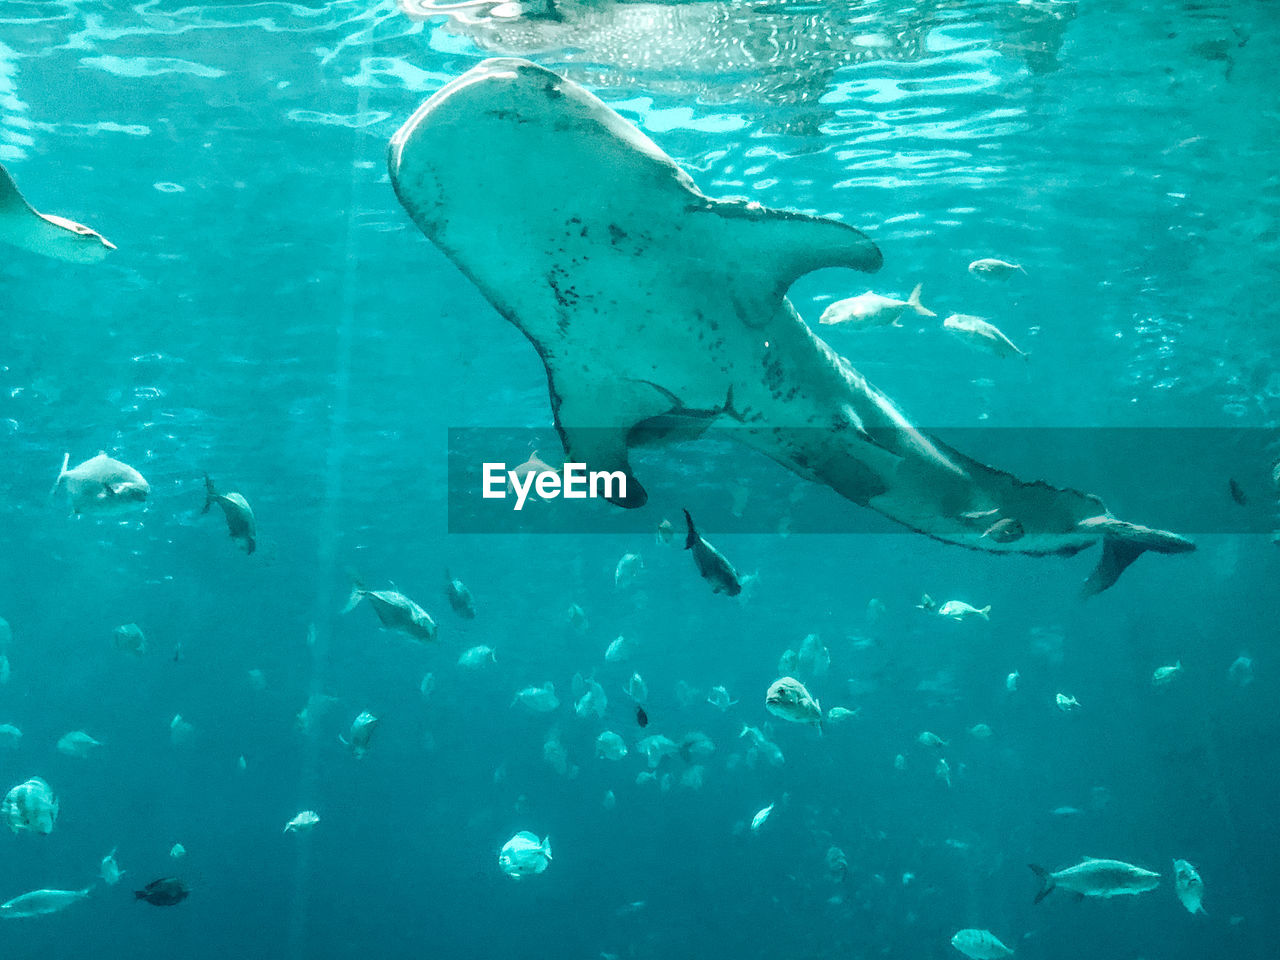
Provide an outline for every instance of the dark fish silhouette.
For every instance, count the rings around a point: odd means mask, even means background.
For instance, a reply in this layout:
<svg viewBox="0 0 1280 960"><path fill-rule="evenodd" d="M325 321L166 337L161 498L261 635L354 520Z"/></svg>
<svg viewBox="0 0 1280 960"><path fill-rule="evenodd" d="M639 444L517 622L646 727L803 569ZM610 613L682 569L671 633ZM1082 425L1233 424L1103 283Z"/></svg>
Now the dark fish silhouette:
<svg viewBox="0 0 1280 960"><path fill-rule="evenodd" d="M460 616L466 619L475 619L475 609L473 596L463 582L452 577L446 568L446 595L452 609Z"/></svg>
<svg viewBox="0 0 1280 960"><path fill-rule="evenodd" d="M1232 499L1235 503L1241 506L1246 506L1248 503L1248 498L1240 484L1233 478L1229 480L1229 492Z"/></svg>
<svg viewBox="0 0 1280 960"><path fill-rule="evenodd" d="M636 706L636 720L640 727L646 727L648 723L648 719L647 714L642 706Z"/></svg>
<svg viewBox="0 0 1280 960"><path fill-rule="evenodd" d="M175 905L185 899L189 894L189 889L183 880L179 878L170 877L155 880L148 884L141 890L134 891L136 899L145 901L155 906L170 906Z"/></svg>
<svg viewBox="0 0 1280 960"><path fill-rule="evenodd" d="M242 495L236 492L220 495L207 472L204 476L206 487L206 499L201 514L207 513L215 502L222 508L227 523L229 534L234 542L248 554L252 554L256 547L256 521L251 507Z"/></svg>
<svg viewBox="0 0 1280 960"><path fill-rule="evenodd" d="M710 584L715 593L723 592L730 596L735 596L741 593L741 582L733 566L721 553L698 534L688 510L683 510L687 524L687 535L685 548L692 551L695 563L700 576Z"/></svg>

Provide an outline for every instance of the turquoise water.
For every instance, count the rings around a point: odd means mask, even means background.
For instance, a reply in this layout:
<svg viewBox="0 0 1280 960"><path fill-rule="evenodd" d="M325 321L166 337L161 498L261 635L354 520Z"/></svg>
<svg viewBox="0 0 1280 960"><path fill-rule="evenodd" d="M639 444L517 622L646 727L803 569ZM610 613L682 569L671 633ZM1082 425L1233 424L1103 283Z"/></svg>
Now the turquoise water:
<svg viewBox="0 0 1280 960"><path fill-rule="evenodd" d="M62 802L53 834L2 838L0 896L87 885L113 846L127 877L54 916L0 922L0 947L10 956L527 956L950 957L956 929L989 928L1022 957L1269 957L1275 946L1275 545L1220 522L1231 467L1191 463L1202 484L1171 519L1168 473L1099 455L1001 463L1026 476L1086 485L1126 519L1177 525L1197 539L1194 555L1143 558L1106 594L1079 602L1087 558L999 558L901 534L781 536L771 518L798 480L756 455L688 446L636 458L652 500L628 535L450 534L449 430L462 431L499 460L558 454L539 357L408 220L387 183L385 143L424 98L489 54L525 55L587 85L682 164L705 191L843 218L875 239L886 265L874 278L827 270L801 279L789 294L810 324L830 301L871 289L903 297L919 281L933 310L987 315L1032 356L1024 365L968 351L925 322L871 332L819 331L919 424L943 428L1202 428L1266 439L1275 419L1278 98L1271 65L1280 19L1268 3L561 4L559 17L415 21L391 4L0 2L0 159L35 207L88 223L120 247L102 263L83 267L0 247L1 615L13 626L0 717L25 735L0 761L4 789L40 775ZM783 652L813 632L830 648L831 671L810 685L823 704L862 710L824 733L771 721L786 764L748 766L741 727L769 724L762 700ZM75 464L102 449L139 468L153 488L147 510L119 521L72 517L46 494L66 450ZM1031 904L1037 884L1025 864L1066 867L1085 855L1117 858L1162 872L1161 887L1136 898ZM681 785L687 762L664 760L671 787L636 782L638 729L623 684L634 669L649 681L649 733L705 732L717 745L698 789ZM683 506L714 518L707 534L755 584L741 601L710 594L686 555L648 532ZM424 648L379 627L365 606L341 616L354 567L377 589L392 581L440 623L439 644ZM202 517L205 471L252 502L260 528L256 553L237 552L217 512ZM513 883L496 866L499 847L521 829L552 838L556 856L545 874ZM922 593L992 605L991 623L935 621L914 608ZM1173 894L1172 858L1191 860L1205 879L1207 916L1190 916ZM174 873L191 883L190 899L166 910L134 902L134 887ZM610 699L600 722L573 714L570 678L595 670ZM510 708L515 690L551 680L562 703L550 716ZM984 286L964 266L986 255L1026 264L1027 276ZM382 719L363 761L337 741L363 709ZM476 620L455 617L442 595L445 566L476 594ZM1274 498L1267 461L1241 480L1265 520ZM152 648L137 659L111 647L113 627L140 624ZM623 762L595 760L592 741L607 726L634 746ZM93 758L65 757L53 745L76 728L104 742ZM934 776L937 752L915 742L923 729L946 737L951 787ZM338 698L306 732L294 720L313 692ZM478 643L495 647L498 662L472 673L454 661ZM637 583L615 588L614 568L626 551L645 557ZM638 642L631 662L605 663L604 649L619 634ZM1200 442L1168 429L1168 458L1190 461ZM1227 676L1239 654L1255 658L1256 681L1242 687ZM1180 659L1186 670L1171 686L1153 689L1151 671ZM723 714L702 701L720 683L742 702ZM823 860L831 845L845 851L848 876L832 881ZM304 808L322 816L309 835L280 832ZM578 774L560 774L544 755L557 738ZM175 713L195 727L189 743L170 743ZM571 603L587 610L585 632L564 622ZM1068 716L1053 706L1061 690L1084 705ZM754 834L745 824L771 802L775 812Z"/></svg>

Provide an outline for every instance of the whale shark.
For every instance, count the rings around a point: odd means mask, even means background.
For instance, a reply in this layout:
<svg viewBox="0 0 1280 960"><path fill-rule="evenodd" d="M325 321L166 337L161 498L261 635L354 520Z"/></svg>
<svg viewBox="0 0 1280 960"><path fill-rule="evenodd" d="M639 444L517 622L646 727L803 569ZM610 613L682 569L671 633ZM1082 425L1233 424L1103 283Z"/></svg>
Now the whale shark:
<svg viewBox="0 0 1280 960"><path fill-rule="evenodd" d="M545 365L555 425L568 457L595 470L622 471L628 481L612 500L627 509L644 505L648 494L630 469L631 446L695 438L712 424L795 473L914 530L946 542L994 553L1071 555L1101 542L1103 555L1084 585L1086 596L1107 589L1142 552L1178 553L1195 549L1183 536L1115 519L1096 495L1023 480L977 461L915 427L897 407L811 330L785 296L794 279L819 268L844 267L872 273L882 267L882 253L865 234L843 221L774 209L744 199L710 197L653 141L582 86L526 60L496 57L482 62L436 91L394 134L387 149L391 184L411 220L532 344ZM994 522L1016 520L1018 538L984 537Z"/></svg>

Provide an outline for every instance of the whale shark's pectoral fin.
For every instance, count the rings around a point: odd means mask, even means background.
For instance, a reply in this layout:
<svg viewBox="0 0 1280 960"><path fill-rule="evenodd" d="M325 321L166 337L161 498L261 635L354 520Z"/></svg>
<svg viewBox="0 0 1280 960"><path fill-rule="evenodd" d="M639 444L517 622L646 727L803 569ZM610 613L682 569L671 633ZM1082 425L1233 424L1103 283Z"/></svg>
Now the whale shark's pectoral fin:
<svg viewBox="0 0 1280 960"><path fill-rule="evenodd" d="M719 217L727 239L705 252L716 259L719 269L734 276L734 288L726 293L734 300L738 316L747 326L759 326L771 319L778 304L795 279L817 269L839 266L872 273L880 269L884 260L878 248L864 233L843 222L791 211L779 210L742 200L707 200L705 206L693 206L689 213ZM742 259L735 263L731 258L735 253Z"/></svg>
<svg viewBox="0 0 1280 960"><path fill-rule="evenodd" d="M628 450L634 432L651 419L670 412L679 403L668 393L657 389L651 384L640 380L598 382L586 371L580 371L548 361L555 422L569 461L584 463L588 472L620 472L624 479L622 485L610 487L605 499L621 507L638 508L647 503L647 492L631 471Z"/></svg>
<svg viewBox="0 0 1280 960"><path fill-rule="evenodd" d="M1146 548L1136 543L1127 542L1110 537L1104 537L1102 545L1102 554L1083 586L1082 593L1085 597L1093 596L1107 589L1117 581L1122 572L1144 552Z"/></svg>
<svg viewBox="0 0 1280 960"><path fill-rule="evenodd" d="M1160 553L1181 553L1193 551L1196 547L1192 541L1173 533L1119 520L1109 516L1088 518L1077 525L1081 529L1102 532L1102 554L1096 566L1085 582L1082 593L1084 597L1096 595L1112 586L1127 567L1148 550Z"/></svg>

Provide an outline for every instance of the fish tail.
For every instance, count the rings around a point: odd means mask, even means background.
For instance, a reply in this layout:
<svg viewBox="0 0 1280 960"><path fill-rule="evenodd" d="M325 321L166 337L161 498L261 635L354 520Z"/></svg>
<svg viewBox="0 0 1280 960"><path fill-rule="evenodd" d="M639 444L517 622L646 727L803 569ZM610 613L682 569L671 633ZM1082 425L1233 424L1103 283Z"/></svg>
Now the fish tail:
<svg viewBox="0 0 1280 960"><path fill-rule="evenodd" d="M552 851L549 836L548 836L543 839L541 848L548 861L552 860Z"/></svg>
<svg viewBox="0 0 1280 960"><path fill-rule="evenodd" d="M364 583L358 574L352 568L347 571L352 583L351 591L347 601L340 613L345 613L349 612L357 606L365 592Z"/></svg>
<svg viewBox="0 0 1280 960"><path fill-rule="evenodd" d="M921 298L922 284L917 284L911 293L908 299L907 304L915 310L918 314L928 317L936 317L938 314L922 305Z"/></svg>
<svg viewBox="0 0 1280 960"><path fill-rule="evenodd" d="M1034 864L1028 864L1029 867L1040 881L1041 886L1034 900L1034 904L1038 904L1042 901L1052 892L1056 885L1051 874L1042 867Z"/></svg>
<svg viewBox="0 0 1280 960"><path fill-rule="evenodd" d="M217 497L217 491L209 475L205 472L204 476L206 489L206 499L201 514L206 514Z"/></svg>
<svg viewBox="0 0 1280 960"><path fill-rule="evenodd" d="M685 549L691 549L695 544L699 538L690 514L688 510L684 508L683 512L687 522L687 526L688 530L686 540Z"/></svg>
<svg viewBox="0 0 1280 960"><path fill-rule="evenodd" d="M67 474L67 468L69 464L69 452L64 454L64 459L58 475L53 486L50 491L49 496L51 497L56 494Z"/></svg>
<svg viewBox="0 0 1280 960"><path fill-rule="evenodd" d="M147 895L146 890L136 890L135 893L135 900L141 900L146 899Z"/></svg>
<svg viewBox="0 0 1280 960"><path fill-rule="evenodd" d="M362 587L357 583L353 583L348 599L341 611L343 613L348 613L357 606L361 599L363 594Z"/></svg>
<svg viewBox="0 0 1280 960"><path fill-rule="evenodd" d="M991 609L991 605L989 604L986 606L976 611L984 620L989 620L989 614Z"/></svg>

